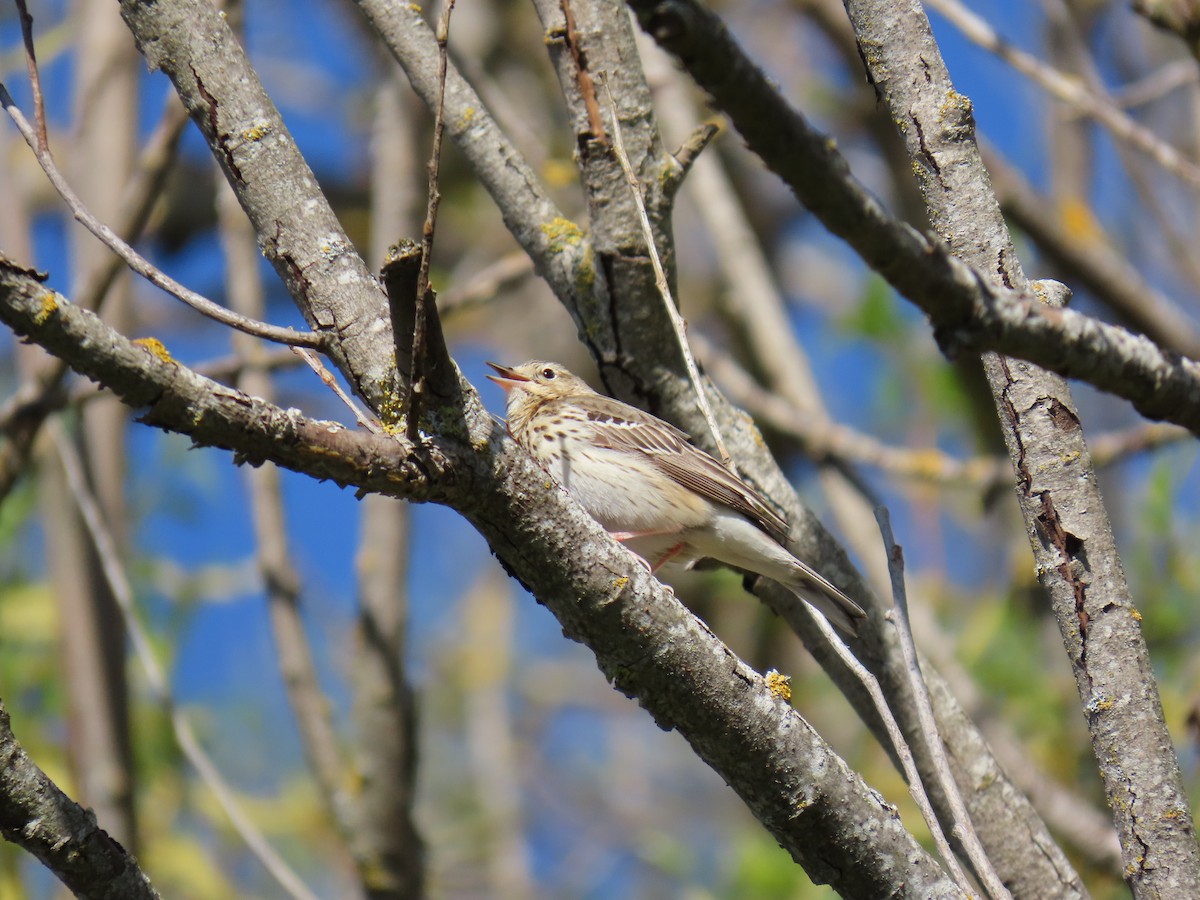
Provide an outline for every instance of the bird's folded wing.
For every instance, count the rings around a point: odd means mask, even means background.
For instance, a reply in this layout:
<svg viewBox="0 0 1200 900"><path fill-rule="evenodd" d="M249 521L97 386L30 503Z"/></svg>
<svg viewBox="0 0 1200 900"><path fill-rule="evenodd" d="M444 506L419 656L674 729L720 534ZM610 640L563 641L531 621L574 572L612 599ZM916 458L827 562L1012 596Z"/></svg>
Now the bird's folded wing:
<svg viewBox="0 0 1200 900"><path fill-rule="evenodd" d="M670 478L707 499L731 508L747 517L779 543L787 541L788 525L753 488L743 482L714 458L688 443L688 435L672 425L649 414L608 398L595 398L609 402L592 404L588 414L598 445L615 450L641 452Z"/></svg>

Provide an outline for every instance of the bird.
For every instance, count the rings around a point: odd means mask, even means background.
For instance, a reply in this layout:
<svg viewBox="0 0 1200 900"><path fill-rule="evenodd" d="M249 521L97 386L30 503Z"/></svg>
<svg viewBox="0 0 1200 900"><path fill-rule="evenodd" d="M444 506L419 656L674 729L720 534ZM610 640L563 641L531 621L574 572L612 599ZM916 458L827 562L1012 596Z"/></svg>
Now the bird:
<svg viewBox="0 0 1200 900"><path fill-rule="evenodd" d="M594 391L585 381L555 362L532 360L514 367L488 362L496 374L486 376L505 391L507 430L535 461L606 530L644 560L652 573L667 565L690 567L704 558L769 578L783 585L851 636L866 613L857 603L784 547L789 525L758 492L713 457L693 445L685 432L645 411Z"/></svg>

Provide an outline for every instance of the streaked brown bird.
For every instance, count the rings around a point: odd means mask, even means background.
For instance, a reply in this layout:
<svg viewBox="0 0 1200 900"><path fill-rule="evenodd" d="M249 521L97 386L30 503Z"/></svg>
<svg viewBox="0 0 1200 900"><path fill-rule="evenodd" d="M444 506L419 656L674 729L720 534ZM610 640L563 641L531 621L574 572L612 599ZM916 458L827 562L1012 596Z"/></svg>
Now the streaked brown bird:
<svg viewBox="0 0 1200 900"><path fill-rule="evenodd" d="M690 444L686 433L644 411L600 394L559 364L536 360L512 368L488 362L497 374L488 376L506 392L508 430L542 467L611 534L648 562L653 572L666 564L689 566L701 559L710 559L778 581L811 605L842 630L853 635L865 612L834 585L783 548L789 527L761 495L712 457Z"/></svg>

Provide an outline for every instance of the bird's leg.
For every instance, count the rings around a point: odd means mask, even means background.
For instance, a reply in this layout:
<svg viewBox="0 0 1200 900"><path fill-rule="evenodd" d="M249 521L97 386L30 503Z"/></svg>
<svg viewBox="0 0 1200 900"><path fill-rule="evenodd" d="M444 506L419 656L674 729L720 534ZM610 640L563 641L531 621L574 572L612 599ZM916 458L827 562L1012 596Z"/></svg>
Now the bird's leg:
<svg viewBox="0 0 1200 900"><path fill-rule="evenodd" d="M657 561L650 570L651 574L654 574L682 551L686 545L686 541L682 541L667 550Z"/></svg>

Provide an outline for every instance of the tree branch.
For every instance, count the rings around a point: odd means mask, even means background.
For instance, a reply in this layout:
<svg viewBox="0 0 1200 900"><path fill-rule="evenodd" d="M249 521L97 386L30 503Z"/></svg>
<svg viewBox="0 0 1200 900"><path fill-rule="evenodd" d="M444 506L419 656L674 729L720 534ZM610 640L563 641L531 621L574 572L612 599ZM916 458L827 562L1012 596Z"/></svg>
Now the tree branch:
<svg viewBox="0 0 1200 900"><path fill-rule="evenodd" d="M158 900L159 895L133 857L97 825L94 814L73 801L30 759L12 732L9 713L0 700L0 835L35 855L72 893L97 900Z"/></svg>
<svg viewBox="0 0 1200 900"><path fill-rule="evenodd" d="M728 114L753 151L790 186L800 200L835 234L847 241L894 288L929 315L942 348L949 354L992 350L1025 359L1063 375L1082 379L1105 391L1127 399L1146 417L1173 421L1200 435L1200 364L1165 351L1146 338L1073 311L1050 308L1027 293L994 284L983 273L996 271L1006 261L994 258L974 269L950 254L940 242L925 237L888 214L853 175L834 142L811 126L777 91L740 48L717 17L691 0L630 0L644 28L681 61L696 80ZM960 113L970 109L967 99L953 95Z"/></svg>
<svg viewBox="0 0 1200 900"><path fill-rule="evenodd" d="M1065 380L1037 367L989 353L983 361L1017 478L1017 491L1041 581L1051 600L1075 674L1082 705L1088 717L1094 751L1122 843L1126 878L1136 897L1200 896L1200 853L1185 792L1148 655L1078 417ZM853 24L872 80L894 119L899 122L936 229L955 254L1018 293L1029 290L976 146L969 100L955 92L920 4L914 1L848 0L847 9ZM1047 294L1047 311L1056 313L1055 298Z"/></svg>
<svg viewBox="0 0 1200 900"><path fill-rule="evenodd" d="M313 330L328 338L324 348L348 380L377 411L396 395L395 370L390 366L392 341L382 291L345 233L318 186L318 181L305 161L225 18L208 0L180 0L170 3L144 3L124 0L121 12L149 66L168 74L194 123L199 127L255 229L259 244Z"/></svg>
<svg viewBox="0 0 1200 900"><path fill-rule="evenodd" d="M814 879L828 881L846 897L872 898L884 893L915 898L963 896L906 831L891 809L840 760L796 712L775 696L762 678L739 660L628 552L561 491L546 489L544 473L497 427L472 394L466 397L465 434L456 439L425 436L417 448L398 438L348 432L329 423L314 422L216 384L115 334L89 313L44 290L28 270L0 262L0 320L71 362L80 372L104 381L133 406L150 406L144 421L235 452L240 460L268 459L309 474L395 495L447 502L472 522L513 574L558 617L567 636L587 644L617 688L638 699L661 727L677 729Z"/></svg>

